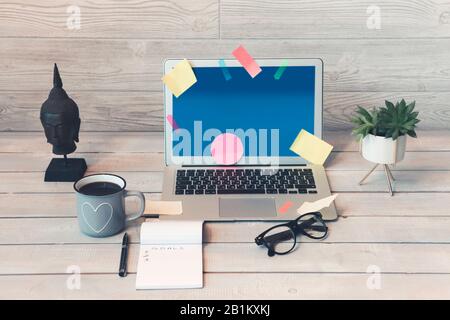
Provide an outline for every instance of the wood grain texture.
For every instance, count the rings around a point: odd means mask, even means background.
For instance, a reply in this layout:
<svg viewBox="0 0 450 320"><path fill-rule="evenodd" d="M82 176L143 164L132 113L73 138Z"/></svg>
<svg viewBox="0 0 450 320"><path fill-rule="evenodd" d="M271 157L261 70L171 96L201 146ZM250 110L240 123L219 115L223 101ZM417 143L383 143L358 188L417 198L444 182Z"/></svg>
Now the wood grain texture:
<svg viewBox="0 0 450 320"><path fill-rule="evenodd" d="M313 243L301 242L295 251L291 252L288 260L283 256L267 257L267 250L252 243L212 243L203 245L203 270L207 273L235 272L239 273L244 271L248 273L260 272L343 273L365 273L369 265L376 265L385 273L445 273L450 274L450 265L449 244L404 244L378 243L374 244L358 243L325 243L319 242ZM117 274L117 263L120 258L120 244L105 244L39 245L32 245L20 246L12 245L0 246L0 254L3 260L0 266L0 274L4 275L37 274L58 274L65 273L68 266L75 265L80 267L82 273L104 273ZM136 273L139 250L139 245L131 244L129 249L128 264L129 273ZM31 264L30 257L34 260Z"/></svg>
<svg viewBox="0 0 450 320"><path fill-rule="evenodd" d="M162 300L195 299L231 299L235 300L246 299L334 299L450 299L450 277L446 274L382 274L380 290L368 289L366 284L370 274L330 274L318 273L314 274L290 273L247 273L243 274L229 273L206 273L204 277L204 289L160 290L135 290L135 283L136 279L134 274L130 274L125 278L118 279L117 275L101 274L90 275L84 273L81 277L81 285L80 290L69 290L66 283L70 274L44 275L0 276L0 286L9 290L0 290L0 299L134 299L153 299Z"/></svg>
<svg viewBox="0 0 450 320"><path fill-rule="evenodd" d="M82 123L81 131L163 131L163 97L162 92L121 91L105 92L107 91L94 92L88 91L76 92L70 96L78 103ZM423 129L450 129L450 93L440 92L324 92L324 112L323 117L325 130L349 130L352 126L349 120L358 105L369 107L384 105L384 100L399 101L402 97L408 101L416 100L416 108L420 113L421 122L418 126ZM15 91L11 92L0 93L0 131L42 131L39 115L41 104L47 99L48 91Z"/></svg>
<svg viewBox="0 0 450 320"><path fill-rule="evenodd" d="M391 197L385 193L378 193L362 192L360 193L350 192L348 193L340 193L336 201L337 211L341 217L363 216L374 217L409 217L420 216L424 217L441 216L450 216L450 198L447 194L425 193L398 193ZM73 192L67 193L33 193L29 194L19 193L0 194L0 218L61 218L76 217L75 198ZM160 200L160 193L146 193L145 195L147 200ZM33 202L33 206L28 205ZM129 204L132 206L133 202Z"/></svg>
<svg viewBox="0 0 450 320"><path fill-rule="evenodd" d="M331 132L327 134L340 151L334 152L328 164L328 175L332 189L341 193L336 202L340 218L337 222L329 223L330 235L323 243L302 239L297 250L282 262L268 259L264 250L253 245L253 237L272 224L268 223L206 223L204 227L205 290L174 291L179 298L216 296L223 288L230 296L250 298L254 295L272 297L275 290L287 298L319 297L324 298L337 295L341 298L357 297L446 297L446 293L427 292L439 284L435 278L450 274L449 263L446 253L450 244L448 230L450 223L448 188L450 181L446 159L449 140L447 131L423 131L423 139L412 140L402 168L399 163L394 173L398 179L396 189L403 191L392 197L384 193L386 186L380 171L375 173L367 185L357 187L357 182L365 172L365 165L356 151L357 146L347 132ZM13 286L9 296L32 297L38 287L44 297L90 298L104 290L103 284L109 276L116 277L121 235L104 239L92 239L80 234L75 216L74 196L71 183L44 183L39 167L44 165L49 155L45 141L39 140L30 133L5 133L0 140L1 166L5 171L0 174L0 179L6 187L0 190L0 254L4 259L0 265L0 284L6 288ZM85 144L80 148L93 169L101 171L115 169L128 180L129 188L152 192L146 195L149 199L158 199L161 188L162 137L160 133L134 133L116 134L83 132ZM139 224L132 224L127 228L132 240L129 264L131 275L115 286L124 298L155 297L148 291L141 293L133 290L139 242ZM71 264L80 266L82 274L82 291L66 290L67 269ZM383 290L367 290L367 268L371 265L380 266ZM335 281L342 287L339 292L318 285L316 281ZM249 279L257 280L263 274L265 280L250 289ZM113 298L119 296L114 289L103 295ZM426 165L436 157L443 161ZM417 291L418 284L429 289ZM19 168L38 172L18 172ZM234 283L221 286L225 279ZM312 283L302 281L313 278L316 282ZM292 275L297 281L287 283ZM401 284L399 279L413 283ZM433 151L433 141L439 151ZM83 292L90 287L91 293ZM30 256L34 263L29 263Z"/></svg>
<svg viewBox="0 0 450 320"><path fill-rule="evenodd" d="M128 172L163 171L165 166L164 161L164 155L161 153L140 153L134 154L131 158L128 154L122 153L77 153L75 157L80 157L85 159L91 172L109 172L113 171ZM450 152L407 152L403 161L392 167L392 171L418 170L431 171L450 171ZM44 172L53 156L47 153L21 154L7 153L0 156L0 172ZM342 171L369 170L373 167L372 163L366 160L357 152L332 152L325 163L325 165L328 171ZM383 169L381 166L375 170L382 171ZM435 161L437 157L441 161Z"/></svg>
<svg viewBox="0 0 450 320"><path fill-rule="evenodd" d="M394 191L399 192L450 192L450 175L448 172L436 171L396 171L395 176L396 181L393 186ZM376 171L367 179L363 185L358 185L358 183L366 173L366 171L326 171L332 192L387 192L386 178L383 171Z"/></svg>
<svg viewBox="0 0 450 320"><path fill-rule="evenodd" d="M5 181L0 186L0 193L62 193L73 192L73 187L71 183L57 182L44 182L44 172L0 172L0 181ZM450 175L448 171L404 171L395 171L396 182L394 184L394 191L399 192L450 192ZM376 171L371 176L363 185L357 185L367 171L337 171L329 170L327 174L332 192L387 192L386 178L383 171ZM121 176L125 178L130 189L145 192L161 192L162 186L163 175L161 171L151 172L117 172L110 172ZM96 173L89 170L87 173Z"/></svg>
<svg viewBox="0 0 450 320"><path fill-rule="evenodd" d="M164 158L163 154L145 153L134 154L131 158L126 154L114 153L109 154L107 153L77 153L77 157L85 158L90 172L109 172L113 171L126 172L164 171ZM450 171L450 152L407 152L403 161L392 167L392 172L401 171L421 170L428 171ZM50 154L21 154L7 153L0 156L0 172L45 172L51 158ZM325 164L328 171L343 171L370 170L373 166L373 164L363 159L358 152L332 152ZM382 172L382 167L375 169ZM438 157L441 161L434 161Z"/></svg>
<svg viewBox="0 0 450 320"><path fill-rule="evenodd" d="M430 217L423 213L421 217L394 216L396 208L381 204L387 210L386 215L381 217L371 216L352 216L341 218L337 221L328 223L330 229L328 237L322 242L331 243L433 243L450 244L450 211L446 217ZM0 245L33 245L80 244L121 244L123 233L112 237L95 239L91 238L80 233L77 218L32 218L24 219L6 218L0 219ZM277 222L241 222L237 223L231 222L212 223L206 222L203 228L203 243L247 243L254 244L254 237L266 230ZM126 230L130 238L130 242L134 244L140 243L140 221L128 226ZM304 237L299 237L300 243L317 243L317 241ZM48 200L51 196L45 196Z"/></svg>
<svg viewBox="0 0 450 320"><path fill-rule="evenodd" d="M164 141L163 132L87 132L82 131L80 134L80 142L77 146L77 152L86 153L120 153L122 152L132 154L144 152L161 153L164 149ZM0 135L0 153L40 153L51 154L51 145L46 142L45 136L43 130L37 133L23 132L2 132ZM440 136L436 133L432 135L437 138ZM444 139L443 143L448 140ZM344 148L349 148L349 145Z"/></svg>
<svg viewBox="0 0 450 320"><path fill-rule="evenodd" d="M166 57L204 58L208 59L231 58L231 53L242 41L224 40L210 40L206 46L204 41L192 40L125 40L63 39L31 39L4 38L0 55L0 90L8 92L20 90L29 90L47 92L50 88L53 63L58 62L65 87L71 95L83 91L162 91L161 81L163 61ZM319 57L324 60L324 92L415 92L419 91L436 92L448 92L450 85L448 50L450 46L450 39L393 39L371 40L359 39L344 41L331 39L326 41L320 40L269 40L265 41L249 40L242 42L254 58Z"/></svg>
<svg viewBox="0 0 450 320"><path fill-rule="evenodd" d="M446 0L381 0L376 3L381 9L381 30L370 30L366 27L368 0L319 1L315 0L271 2L264 0L160 0L81 0L74 3L81 8L81 30L70 30L66 27L68 0L49 1L13 0L0 4L0 233L0 298L109 299L370 299L450 298L450 236L448 232L450 225L450 59L450 2ZM301 238L297 250L288 256L269 259L264 250L253 243L254 236L273 224L264 222L222 223L204 223L204 290L135 291L135 276L139 245L139 221L128 226L131 242L128 278L120 279L116 276L122 235L101 239L90 238L79 233L72 183L43 183L43 172L51 156L50 146L45 141L38 118L39 109L51 86L53 62L59 63L65 89L80 105L82 121L81 141L75 154L87 159L90 172L108 171L121 175L127 180L129 188L144 191L148 201L159 199L162 185L163 149L162 65L165 58L231 58L231 51L242 43L255 58L318 57L324 59L324 106L325 140L336 146L326 165L331 189L340 194L335 203L341 218L330 224L330 236L322 242ZM401 98L416 100L421 119L418 139L408 139L406 159L394 169L396 194L390 198L382 171L375 172L362 187L357 184L370 166L357 153L358 145L350 135L349 117L357 105L370 106ZM368 290L369 265L379 266L381 273L382 290ZM68 290L69 265L81 266L81 290ZM126 202L131 212L137 204L131 200Z"/></svg>
<svg viewBox="0 0 450 320"><path fill-rule="evenodd" d="M221 38L250 38L255 39L280 38L285 39L314 38L411 38L424 37L428 38L441 37L448 38L450 31L449 17L450 13L450 3L446 1L431 1L383 0L375 2L366 0L360 1L351 0L333 1L298 0L294 1L238 0L222 0L221 5ZM380 9L380 29L368 29L367 24L368 18L374 14L372 10L367 11L369 7L375 5Z"/></svg>
<svg viewBox="0 0 450 320"><path fill-rule="evenodd" d="M450 151L450 131L446 130L441 130L433 131L435 130L425 131L417 129L418 139L408 139L407 142L406 150L411 151L418 151L422 152L431 151L435 152ZM334 151L359 151L359 145L351 134L350 130L344 130L342 131L325 131L324 134L323 139L327 141L334 146Z"/></svg>
<svg viewBox="0 0 450 320"><path fill-rule="evenodd" d="M61 182L44 182L44 172L19 173L9 172L7 173L0 173L0 181L9 181L3 184L3 187L0 186L0 193L9 193L13 192L26 193L73 193L73 183ZM127 180L127 187L131 190L138 190L142 192L162 192L162 180L163 176L162 172L114 172ZM95 172L88 171L87 174Z"/></svg>
<svg viewBox="0 0 450 320"><path fill-rule="evenodd" d="M14 0L0 3L0 37L33 37L100 38L154 38L158 39L177 38L202 38L206 39L217 38L219 29L218 20L218 0L197 0L185 1L181 0L159 1L150 1L124 0L120 1L104 0L80 0L75 2L67 0L44 0L37 2L29 0ZM80 29L71 29L67 26L67 22L73 11L67 9L74 5L78 6L80 11Z"/></svg>
<svg viewBox="0 0 450 320"><path fill-rule="evenodd" d="M76 217L75 202L75 194L71 192L70 193L54 194L50 193L50 194L41 193L37 194L0 194L0 218L11 217L33 218L34 217L51 217L55 218L70 217ZM148 201L161 199L161 193L145 193L145 197ZM130 201L126 201L126 205L129 205L131 210L137 209L137 203L130 197ZM29 206L29 203L33 203L33 207Z"/></svg>
<svg viewBox="0 0 450 320"><path fill-rule="evenodd" d="M75 157L80 157L85 159L91 172L96 172L121 171L125 172L130 171L163 171L164 167L164 155L161 153L137 153L130 158L127 154L113 153L77 153ZM7 154L3 154L0 160L0 172L41 172L46 170L50 160L53 156L49 154L16 154L11 153Z"/></svg>
<svg viewBox="0 0 450 320"><path fill-rule="evenodd" d="M419 128L427 130L434 129L450 130L450 93L440 92L330 92L324 91L324 105L323 109L324 125L325 130L348 130L353 127L349 120L353 114L358 105L370 108L377 106L384 106L384 101L388 100L395 103L403 98L407 101L416 101L416 111L419 111L419 118L422 121L418 124Z"/></svg>
<svg viewBox="0 0 450 320"><path fill-rule="evenodd" d="M382 193L341 193L336 201L337 211L342 218L357 216L382 217L384 216L393 217L412 217L416 216L429 217L435 216L440 217L450 215L448 208L450 205L450 198L446 196L432 193L399 193L392 197ZM0 218L65 218L76 217L75 205L74 204L75 199L74 194L70 193L55 194L51 193L25 194L0 194ZM160 200L160 193L145 193L147 200ZM134 202L130 202L130 210L134 209L136 205ZM28 206L29 203L34 203L33 207Z"/></svg>
<svg viewBox="0 0 450 320"><path fill-rule="evenodd" d="M117 92L113 91L107 92L76 92L72 95L71 90L67 88L70 97L75 100L80 110L80 115L82 122L81 131L163 131L163 93L147 92ZM40 109L42 104L48 97L48 92L44 91L28 92L19 92L15 91L10 93L0 93L0 131L43 131L42 126L39 120Z"/></svg>
<svg viewBox="0 0 450 320"><path fill-rule="evenodd" d="M164 140L162 132L80 132L80 141L76 152L85 153L129 153L132 157L136 153L162 153L164 149ZM51 155L51 146L46 143L43 132L38 133L24 132L4 132L0 134L0 153L34 153ZM408 139L406 147L407 151L416 152L437 152L450 151L450 131L444 130L432 130L428 131L418 130L418 139ZM358 151L359 147L349 130L343 131L325 131L323 139L334 146L334 151Z"/></svg>

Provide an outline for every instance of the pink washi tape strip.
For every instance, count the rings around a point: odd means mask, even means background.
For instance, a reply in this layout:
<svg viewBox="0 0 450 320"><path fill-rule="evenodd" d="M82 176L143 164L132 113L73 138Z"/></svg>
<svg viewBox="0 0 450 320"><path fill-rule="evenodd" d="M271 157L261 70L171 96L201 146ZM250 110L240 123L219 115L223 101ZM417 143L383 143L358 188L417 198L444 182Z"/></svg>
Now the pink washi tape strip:
<svg viewBox="0 0 450 320"><path fill-rule="evenodd" d="M167 115L167 117L166 118L170 125L172 126L173 130L179 129L179 127L173 118L172 115Z"/></svg>
<svg viewBox="0 0 450 320"><path fill-rule="evenodd" d="M287 201L278 209L279 213L286 213L289 208L293 205L293 202L289 201Z"/></svg>
<svg viewBox="0 0 450 320"><path fill-rule="evenodd" d="M257 75L262 71L260 67L256 62L250 55L242 45L235 49L232 53L235 57L246 70L250 75L253 78Z"/></svg>

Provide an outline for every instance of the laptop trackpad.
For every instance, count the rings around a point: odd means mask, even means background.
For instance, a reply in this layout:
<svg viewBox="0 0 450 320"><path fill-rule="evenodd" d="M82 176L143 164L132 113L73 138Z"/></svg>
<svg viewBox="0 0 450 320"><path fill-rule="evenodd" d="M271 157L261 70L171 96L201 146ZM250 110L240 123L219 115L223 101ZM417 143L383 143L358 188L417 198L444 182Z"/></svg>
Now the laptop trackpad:
<svg viewBox="0 0 450 320"><path fill-rule="evenodd" d="M272 217L276 216L276 211L275 200L272 198L219 198L219 215L222 217L232 217L247 218Z"/></svg>

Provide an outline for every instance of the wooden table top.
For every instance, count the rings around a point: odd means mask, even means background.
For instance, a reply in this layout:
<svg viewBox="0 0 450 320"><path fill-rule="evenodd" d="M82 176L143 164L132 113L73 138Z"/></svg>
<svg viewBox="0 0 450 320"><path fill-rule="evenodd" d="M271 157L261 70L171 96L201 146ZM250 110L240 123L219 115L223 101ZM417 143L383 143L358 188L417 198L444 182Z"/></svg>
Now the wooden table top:
<svg viewBox="0 0 450 320"><path fill-rule="evenodd" d="M0 289L0 299L26 299L37 298L68 299L335 299L450 298L450 131L421 131L418 139L408 139L406 159L393 168L396 194L389 196L383 170L379 170L361 187L357 183L372 166L358 154L358 147L348 132L327 132L324 138L336 147L326 164L327 174L333 193L339 193L336 204L340 217L337 222L329 223L330 235L325 241L314 241L302 237L296 251L286 256L268 257L265 251L254 244L253 238L272 224L264 222L204 223L204 289L135 291L135 277L139 247L139 222L130 226L126 230L130 235L129 274L125 279L117 276L122 235L101 239L90 238L79 233L76 217L75 198L71 183L43 183L44 172L52 155L41 133L0 133ZM129 189L141 190L151 199L159 199L162 183L163 155L163 138L161 133L105 133L83 132L76 156L87 159L89 172L110 172L119 174L127 180ZM81 272L80 289L68 289L67 284L70 279L71 266L78 266ZM381 289L370 289L367 285L373 270L380 270Z"/></svg>

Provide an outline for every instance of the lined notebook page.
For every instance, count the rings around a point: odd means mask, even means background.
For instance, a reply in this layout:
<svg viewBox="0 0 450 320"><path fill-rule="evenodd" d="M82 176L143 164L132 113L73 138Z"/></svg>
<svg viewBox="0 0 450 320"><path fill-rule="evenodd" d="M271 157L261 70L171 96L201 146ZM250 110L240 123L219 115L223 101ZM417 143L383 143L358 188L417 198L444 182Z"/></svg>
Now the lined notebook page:
<svg viewBox="0 0 450 320"><path fill-rule="evenodd" d="M203 221L157 221L143 223L141 227L141 244L139 256L136 280L136 289L163 289L186 288L199 288L203 287L203 268L202 245L202 237Z"/></svg>

